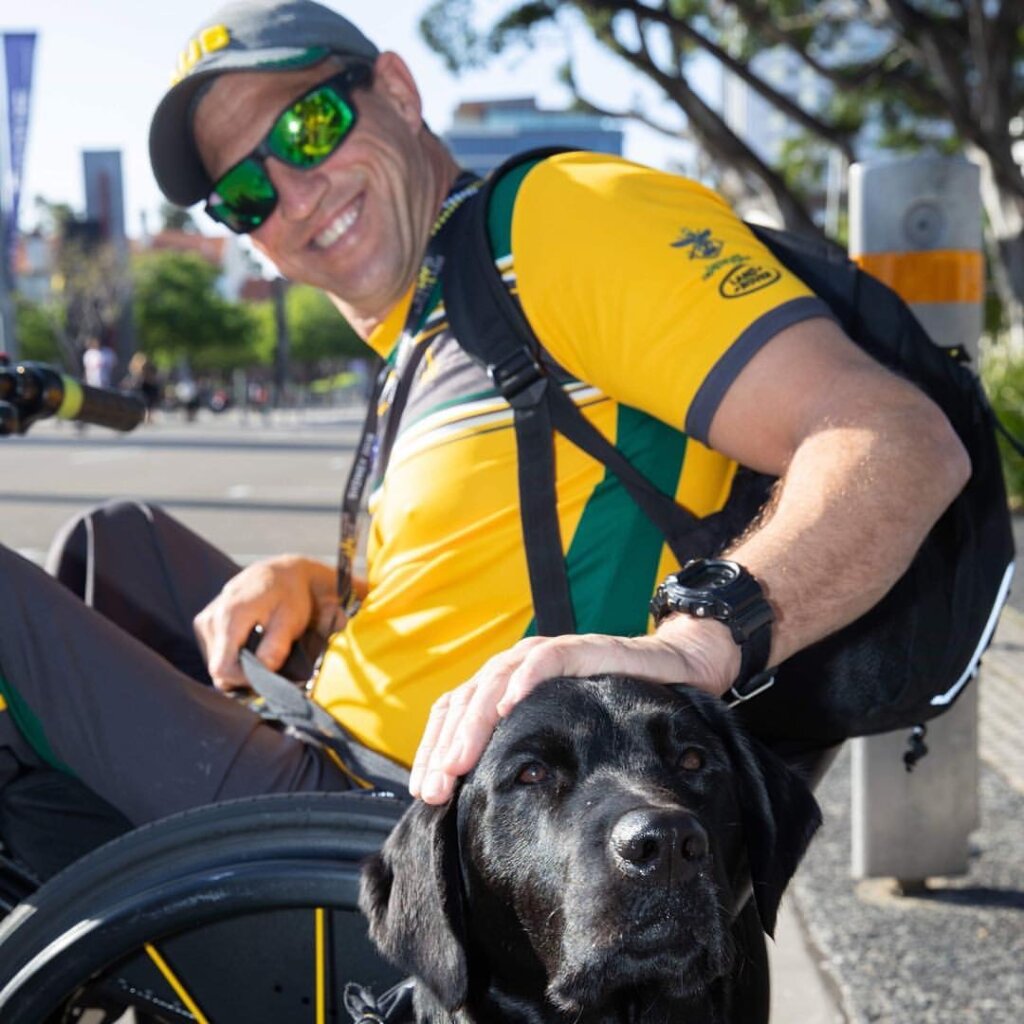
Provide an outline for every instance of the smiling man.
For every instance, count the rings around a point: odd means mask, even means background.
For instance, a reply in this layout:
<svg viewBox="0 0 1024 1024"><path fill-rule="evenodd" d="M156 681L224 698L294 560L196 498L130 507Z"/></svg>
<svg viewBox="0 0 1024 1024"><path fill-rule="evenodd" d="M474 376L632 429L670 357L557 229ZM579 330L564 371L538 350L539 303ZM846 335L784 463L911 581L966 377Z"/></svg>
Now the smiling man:
<svg viewBox="0 0 1024 1024"><path fill-rule="evenodd" d="M365 747L412 769L412 790L430 802L442 802L479 755L498 718L544 677L615 672L662 682L686 681L716 696L855 619L886 593L970 471L963 448L942 413L920 391L883 370L843 335L825 304L785 270L717 195L697 183L599 154L571 153L532 161L498 183L487 211L493 256L543 346L540 358L592 423L667 493L701 516L722 508L739 465L782 477L769 513L729 547L729 567L754 614L746 636L718 621L669 608L653 630L647 606L661 579L679 564L616 479L572 445L557 443L557 511L578 635L538 637L521 530L516 447L510 407L452 334L440 295L448 224L479 187L426 125L415 80L400 56L379 49L342 15L309 0L231 3L193 34L151 125L151 163L164 194L182 206L204 201L210 216L250 238L289 278L322 288L386 365L344 500L340 570L294 554L239 568L158 510L136 505L103 508L76 519L55 548L51 568L94 606L90 609L0 548L0 674L12 715L0 714L0 745L17 773L48 762L68 769L135 821L241 793L348 787L351 773L331 751L293 738L195 678L227 691L246 684L238 653L259 626L258 659L276 672L304 636L323 649L311 697ZM350 561L364 482L371 487L366 581L353 581ZM721 580L718 564L700 570Z"/></svg>

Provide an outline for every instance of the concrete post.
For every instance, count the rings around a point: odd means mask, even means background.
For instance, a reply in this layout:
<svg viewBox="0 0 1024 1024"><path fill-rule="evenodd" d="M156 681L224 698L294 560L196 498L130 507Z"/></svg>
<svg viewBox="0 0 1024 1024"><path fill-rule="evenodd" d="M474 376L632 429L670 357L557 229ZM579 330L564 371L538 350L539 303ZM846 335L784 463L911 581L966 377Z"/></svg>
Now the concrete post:
<svg viewBox="0 0 1024 1024"><path fill-rule="evenodd" d="M850 195L850 255L856 262L892 287L906 300L936 343L944 347L964 347L977 360L984 288L979 170L965 160L931 156L919 156L851 166ZM908 774L902 759L910 731L852 741L852 873L855 878L896 877L905 892L922 887L929 876L961 875L968 870L968 835L978 824L977 685L970 685L949 712L927 724L928 755Z"/></svg>

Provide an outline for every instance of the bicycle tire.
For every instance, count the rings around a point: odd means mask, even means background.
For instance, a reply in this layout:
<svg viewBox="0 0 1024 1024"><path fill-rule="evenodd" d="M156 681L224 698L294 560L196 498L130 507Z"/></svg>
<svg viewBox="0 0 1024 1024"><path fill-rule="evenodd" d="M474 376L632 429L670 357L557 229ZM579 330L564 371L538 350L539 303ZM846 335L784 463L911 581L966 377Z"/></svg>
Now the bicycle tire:
<svg viewBox="0 0 1024 1024"><path fill-rule="evenodd" d="M9 1024L35 1024L52 1019L87 984L151 944L201 933L201 929L283 911L320 908L345 917L345 931L354 946L344 954L366 966L377 958L363 938L361 950L350 919L355 913L360 861L378 849L405 806L400 801L358 793L337 794L289 794L250 798L197 809L142 827L100 848L47 882L0 925L0 1018ZM397 980L397 974L377 961L372 966L380 979ZM167 1020L208 1020L204 1015L179 1015Z"/></svg>

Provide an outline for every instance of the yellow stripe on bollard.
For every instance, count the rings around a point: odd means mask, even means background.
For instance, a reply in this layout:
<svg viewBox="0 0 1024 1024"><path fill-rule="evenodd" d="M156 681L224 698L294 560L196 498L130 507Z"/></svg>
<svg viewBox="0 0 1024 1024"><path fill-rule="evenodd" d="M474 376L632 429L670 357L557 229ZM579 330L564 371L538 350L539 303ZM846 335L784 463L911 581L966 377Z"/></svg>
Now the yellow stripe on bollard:
<svg viewBox="0 0 1024 1024"><path fill-rule="evenodd" d="M984 296L984 264L981 252L969 250L932 250L928 251L864 253L851 257L857 265L891 287L908 303L981 302Z"/></svg>

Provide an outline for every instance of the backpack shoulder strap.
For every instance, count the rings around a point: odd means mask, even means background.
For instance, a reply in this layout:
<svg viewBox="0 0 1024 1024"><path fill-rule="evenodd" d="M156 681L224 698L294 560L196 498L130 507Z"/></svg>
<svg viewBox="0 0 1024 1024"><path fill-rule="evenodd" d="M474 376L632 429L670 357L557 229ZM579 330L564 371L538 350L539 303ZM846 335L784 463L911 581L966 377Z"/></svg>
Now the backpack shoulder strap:
<svg viewBox="0 0 1024 1024"><path fill-rule="evenodd" d="M446 312L459 345L485 368L494 385L512 407L516 434L521 516L538 635L576 632L556 510L554 433L555 429L614 473L643 512L658 527L680 560L713 549L715 531L658 489L591 424L541 364L539 343L519 304L511 297L494 262L487 220L491 195L503 176L518 167L568 150L551 148L520 153L495 171L479 194L459 209L452 227L442 280Z"/></svg>
<svg viewBox="0 0 1024 1024"><path fill-rule="evenodd" d="M491 195L500 174L491 175L483 189L457 211L451 227L442 278L445 309L454 334L461 347L485 368L493 384L512 407L517 447L518 485L526 556L538 635L557 635L576 632L557 516L552 420L547 398L552 382L540 365L533 331L509 295L493 261L487 226L487 213ZM510 161L499 169L502 174L512 169ZM516 166L533 155L525 154Z"/></svg>

